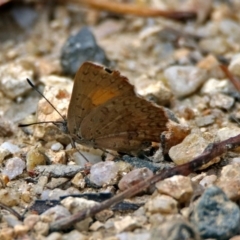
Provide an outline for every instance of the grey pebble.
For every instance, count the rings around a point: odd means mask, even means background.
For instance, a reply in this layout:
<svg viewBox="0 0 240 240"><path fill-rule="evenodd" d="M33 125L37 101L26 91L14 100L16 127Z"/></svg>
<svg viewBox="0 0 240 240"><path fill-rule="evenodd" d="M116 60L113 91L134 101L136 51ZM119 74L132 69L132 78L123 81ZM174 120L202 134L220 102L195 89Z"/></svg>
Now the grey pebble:
<svg viewBox="0 0 240 240"><path fill-rule="evenodd" d="M89 28L87 27L83 27L77 34L69 37L67 41L64 45L62 49L61 58L61 63L63 70L66 74L73 75L76 73L79 67L83 62L87 61L91 61L100 63L108 66L110 62L107 58L105 53L103 49L99 46L98 46L95 38L93 34Z"/></svg>
<svg viewBox="0 0 240 240"><path fill-rule="evenodd" d="M224 192L219 188L214 186L207 189L206 190L201 197L198 202L194 209L190 219L192 223L193 223L200 233L200 234L203 239L210 238L221 240L227 240L232 237L236 235L240 232L240 211L238 206L233 202L229 200Z"/></svg>

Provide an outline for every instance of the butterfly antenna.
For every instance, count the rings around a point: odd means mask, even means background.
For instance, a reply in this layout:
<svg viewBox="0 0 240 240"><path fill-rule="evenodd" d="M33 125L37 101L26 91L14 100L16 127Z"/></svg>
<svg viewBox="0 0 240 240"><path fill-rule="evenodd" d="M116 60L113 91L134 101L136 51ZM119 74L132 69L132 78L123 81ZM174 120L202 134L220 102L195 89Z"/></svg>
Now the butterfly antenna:
<svg viewBox="0 0 240 240"><path fill-rule="evenodd" d="M59 112L53 104L40 92L37 88L30 80L31 79L26 78L28 79L26 79L29 85L37 92L49 103L52 107L61 117L65 122L66 120L63 115Z"/></svg>

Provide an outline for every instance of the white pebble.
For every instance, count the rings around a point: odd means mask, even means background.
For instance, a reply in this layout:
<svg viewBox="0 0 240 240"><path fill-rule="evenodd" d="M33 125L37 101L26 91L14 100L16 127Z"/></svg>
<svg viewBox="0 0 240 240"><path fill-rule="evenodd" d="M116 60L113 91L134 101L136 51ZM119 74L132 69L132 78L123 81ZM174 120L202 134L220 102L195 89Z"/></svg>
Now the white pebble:
<svg viewBox="0 0 240 240"><path fill-rule="evenodd" d="M21 174L23 174L22 173L26 166L25 162L20 158L16 157L7 160L6 165L2 172L3 174L8 176L10 180L11 179L12 179Z"/></svg>
<svg viewBox="0 0 240 240"><path fill-rule="evenodd" d="M13 144L10 142L4 142L0 147L1 147L7 150L13 154L19 152L20 150L18 146Z"/></svg>
<svg viewBox="0 0 240 240"><path fill-rule="evenodd" d="M63 145L61 143L57 142L53 144L52 143L51 149L52 151L57 152L61 150L63 150Z"/></svg>

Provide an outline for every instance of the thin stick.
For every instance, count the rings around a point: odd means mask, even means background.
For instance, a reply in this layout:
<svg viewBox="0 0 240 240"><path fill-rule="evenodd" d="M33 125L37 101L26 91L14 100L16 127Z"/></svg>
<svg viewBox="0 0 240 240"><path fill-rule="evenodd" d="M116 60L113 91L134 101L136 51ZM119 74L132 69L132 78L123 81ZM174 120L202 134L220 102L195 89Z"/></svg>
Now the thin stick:
<svg viewBox="0 0 240 240"><path fill-rule="evenodd" d="M240 146L240 135L236 135L238 136L233 137L221 142L217 143L210 144L203 152L203 153L194 159L192 161L176 167L162 171L159 173L139 183L119 194L91 208L77 213L69 217L59 220L55 222L50 225L50 231L57 231L67 229L71 227L74 224L88 217L92 217L97 213L118 203L122 201L126 198L129 198L140 192L159 181L170 177L174 175L188 175L192 172L196 171L201 167L206 164L214 158L221 155L226 152Z"/></svg>
<svg viewBox="0 0 240 240"><path fill-rule="evenodd" d="M137 4L127 4L113 1L105 0L73 0L69 1L72 2L79 3L98 10L102 10L124 15L128 14L143 17L163 17L172 19L177 20L183 20L196 18L196 14L197 15L195 11L168 11L157 9L150 8L136 5Z"/></svg>

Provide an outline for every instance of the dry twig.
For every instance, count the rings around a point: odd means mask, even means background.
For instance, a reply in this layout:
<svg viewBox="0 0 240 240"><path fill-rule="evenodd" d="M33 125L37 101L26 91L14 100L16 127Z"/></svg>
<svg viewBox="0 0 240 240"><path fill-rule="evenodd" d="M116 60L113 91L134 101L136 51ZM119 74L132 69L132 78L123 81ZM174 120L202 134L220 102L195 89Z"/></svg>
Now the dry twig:
<svg viewBox="0 0 240 240"><path fill-rule="evenodd" d="M94 9L112 12L118 14L122 14L126 15L126 14L138 16L143 17L163 17L176 20L180 20L195 19L197 15L195 11L169 11L139 6L135 4L129 4L117 2L106 0L71 0L71 2L79 3L87 6Z"/></svg>

